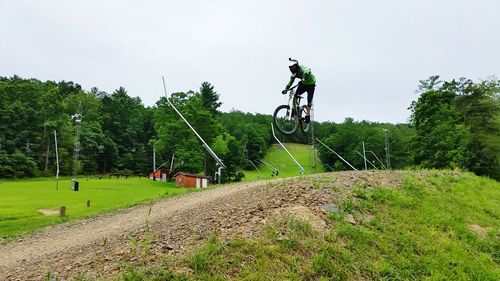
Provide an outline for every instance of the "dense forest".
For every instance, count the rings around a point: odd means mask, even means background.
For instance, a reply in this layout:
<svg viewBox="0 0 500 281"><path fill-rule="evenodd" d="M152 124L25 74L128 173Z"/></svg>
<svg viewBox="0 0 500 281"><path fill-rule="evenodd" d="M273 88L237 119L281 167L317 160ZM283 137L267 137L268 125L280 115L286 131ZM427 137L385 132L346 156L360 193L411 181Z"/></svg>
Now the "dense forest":
<svg viewBox="0 0 500 281"><path fill-rule="evenodd" d="M122 86L110 94L93 87L88 92L75 82L42 81L14 76L0 78L0 178L17 178L54 175L56 169L54 135L56 130L61 175L72 175L74 167L78 174L94 174L115 173L146 174L153 169L153 149L156 153L156 166L169 167L173 158L173 170L213 175L216 166L196 137L178 116L163 97L152 107L144 106L139 97L130 97ZM314 122L314 135L357 168L363 169L365 164L361 154L364 144L371 168L460 168L500 180L500 81L491 79L477 83L464 79L445 82L435 76L421 82L417 92L420 96L410 107L412 113L409 124L394 124L360 121L347 118L342 123ZM223 172L223 181L238 181L244 176L242 170L254 168L250 162L263 158L267 149L275 142L270 129L271 115L246 113L238 111L224 113L219 110L222 102L213 85L205 81L197 91L178 92L171 95L172 102L206 141L227 167ZM324 146L318 146L319 158L327 170L348 170L348 166ZM311 135L298 133L292 136L279 136L283 141L311 144ZM78 160L74 161L74 153L78 151Z"/></svg>

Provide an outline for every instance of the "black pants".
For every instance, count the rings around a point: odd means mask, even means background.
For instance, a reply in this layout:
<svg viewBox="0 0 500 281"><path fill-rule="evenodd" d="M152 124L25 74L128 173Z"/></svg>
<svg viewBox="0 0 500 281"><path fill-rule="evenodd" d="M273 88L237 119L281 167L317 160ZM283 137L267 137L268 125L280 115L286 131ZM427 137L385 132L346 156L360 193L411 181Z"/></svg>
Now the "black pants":
<svg viewBox="0 0 500 281"><path fill-rule="evenodd" d="M307 106L310 107L312 106L312 102L314 94L315 88L315 84L311 85L305 85L301 82L300 81L295 94L295 95L300 96L305 92L307 92Z"/></svg>

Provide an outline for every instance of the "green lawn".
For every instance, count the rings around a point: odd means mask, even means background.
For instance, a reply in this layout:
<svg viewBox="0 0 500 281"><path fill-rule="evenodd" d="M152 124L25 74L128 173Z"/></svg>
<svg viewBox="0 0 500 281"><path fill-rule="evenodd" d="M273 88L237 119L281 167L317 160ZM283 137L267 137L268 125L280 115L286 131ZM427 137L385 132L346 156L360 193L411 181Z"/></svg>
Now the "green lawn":
<svg viewBox="0 0 500 281"><path fill-rule="evenodd" d="M81 189L77 192L71 190L72 183L69 179L59 180L59 188L57 192L55 179L39 179L0 182L0 241L26 234L43 227L74 219L82 218L117 209L133 205L143 201L184 193L190 191L187 189L175 188L173 183L154 182L147 178L133 178L125 179L79 179ZM58 210L62 206L66 206L66 216L62 218L56 215L48 216L42 214L37 210L42 209ZM86 200L91 200L91 208L86 207Z"/></svg>
<svg viewBox="0 0 500 281"><path fill-rule="evenodd" d="M300 171L297 165L279 144L273 144L268 151L264 159L264 160L278 167L279 171L279 175L276 177L283 178L295 176L300 176ZM314 166L314 159L312 150L310 145L287 143L284 145L303 167L305 171L305 174L310 174L315 173L313 168ZM272 170L264 165L257 165L262 174L260 176L257 170L248 171L244 171L245 176L244 181L251 181L259 179L269 179L274 178L272 175ZM317 173L326 171L317 160L316 171Z"/></svg>

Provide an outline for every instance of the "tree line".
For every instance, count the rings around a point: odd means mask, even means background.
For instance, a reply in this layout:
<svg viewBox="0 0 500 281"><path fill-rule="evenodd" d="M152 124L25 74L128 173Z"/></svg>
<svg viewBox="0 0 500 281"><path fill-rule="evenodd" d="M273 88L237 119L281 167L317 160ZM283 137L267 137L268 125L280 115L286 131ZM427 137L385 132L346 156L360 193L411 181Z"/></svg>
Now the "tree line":
<svg viewBox="0 0 500 281"><path fill-rule="evenodd" d="M53 175L56 169L53 131L57 131L61 175L71 175L77 129L81 146L76 167L79 174L129 173L134 174L145 174L153 170L153 149L156 153L156 166L173 167L173 170L213 175L215 168L214 160L206 152L197 138L179 117L163 96L152 106L145 106L138 97L130 97L122 86L109 94L94 87L88 92L75 82L42 81L15 77L0 77L0 178L18 178ZM359 169L364 169L365 162L362 156L364 143L369 168L383 169L390 165L394 170L409 167L438 168L461 168L499 179L499 80L491 79L476 84L469 80L441 82L437 76L421 81L418 92L420 96L410 107L412 113L409 124L394 124L363 121L359 122L347 117L342 123L314 122L314 136ZM197 91L172 93L170 100L193 126L228 168L223 170L223 181L239 181L244 175L241 171L253 168L252 163L262 159L270 145L275 142L270 129L271 115L246 113L234 110L226 113L219 111L222 102L213 85L205 81ZM343 170L351 168L324 146L318 145L318 158L327 170ZM278 137L284 141L308 144L312 142L311 135L299 134ZM83 109L81 123L72 118L81 105Z"/></svg>

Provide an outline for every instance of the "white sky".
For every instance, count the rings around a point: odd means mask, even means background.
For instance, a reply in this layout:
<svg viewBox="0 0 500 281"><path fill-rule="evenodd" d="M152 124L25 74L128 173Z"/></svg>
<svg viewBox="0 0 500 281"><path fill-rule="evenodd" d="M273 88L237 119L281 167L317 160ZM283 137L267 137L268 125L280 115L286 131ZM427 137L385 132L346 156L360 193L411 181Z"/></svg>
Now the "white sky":
<svg viewBox="0 0 500 281"><path fill-rule="evenodd" d="M315 99L315 120L342 122L347 116L355 119L396 123L408 121L410 103L418 97L415 92L419 81L437 73L444 79L466 77L478 81L492 75L500 77L500 0L440 0L314 1L310 0L266 1L146 1L48 0L44 1L0 0L0 77L16 75L43 80L70 80L80 84L87 90L94 86L109 93L121 86L126 87L130 96L139 96L146 105L153 105L163 93L161 76L166 75L168 92L198 90L203 80L212 83L221 97L223 111L238 110L271 114L276 106L286 101L280 92L288 81L287 57L291 56L312 69L317 79Z"/></svg>

